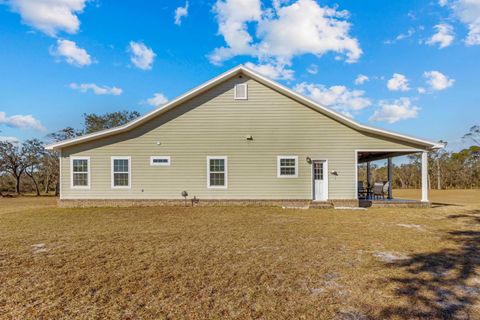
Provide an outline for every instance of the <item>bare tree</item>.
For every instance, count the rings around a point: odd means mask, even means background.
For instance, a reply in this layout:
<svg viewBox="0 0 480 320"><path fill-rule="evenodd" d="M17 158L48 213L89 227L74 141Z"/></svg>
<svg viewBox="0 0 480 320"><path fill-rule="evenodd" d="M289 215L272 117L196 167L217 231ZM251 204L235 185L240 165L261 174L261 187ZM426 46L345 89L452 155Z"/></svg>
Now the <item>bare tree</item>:
<svg viewBox="0 0 480 320"><path fill-rule="evenodd" d="M49 193L51 184L55 184L57 193L57 184L59 172L59 162L58 153L53 151L49 151L45 150L43 157L42 156L41 170L40 170L43 182L44 190L45 193Z"/></svg>
<svg viewBox="0 0 480 320"><path fill-rule="evenodd" d="M45 153L44 147L42 142L37 139L30 140L26 140L22 146L22 151L24 155L25 159L25 172L27 176L31 179L35 187L36 195L40 197L40 190L39 183L38 179L39 179L42 161Z"/></svg>
<svg viewBox="0 0 480 320"><path fill-rule="evenodd" d="M47 140L51 141L52 142L56 142L70 139L74 138L83 134L83 130L77 130L71 127L67 127L62 129L55 132L51 133L46 136Z"/></svg>
<svg viewBox="0 0 480 320"><path fill-rule="evenodd" d="M475 145L480 146L480 125L475 125L471 127L468 133L467 133L463 136L463 140L471 140Z"/></svg>
<svg viewBox="0 0 480 320"><path fill-rule="evenodd" d="M25 155L22 148L19 144L15 144L8 141L0 141L0 156L3 170L13 176L15 180L15 192L20 195L20 181L21 177L24 173L27 167L27 163Z"/></svg>

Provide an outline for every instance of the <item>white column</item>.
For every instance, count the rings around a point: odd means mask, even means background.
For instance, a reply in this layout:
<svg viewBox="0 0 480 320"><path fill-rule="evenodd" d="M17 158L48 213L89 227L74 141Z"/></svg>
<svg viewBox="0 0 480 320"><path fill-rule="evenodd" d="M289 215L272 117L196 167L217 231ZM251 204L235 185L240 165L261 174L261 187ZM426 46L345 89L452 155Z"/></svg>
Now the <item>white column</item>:
<svg viewBox="0 0 480 320"><path fill-rule="evenodd" d="M388 159L388 179L389 183L388 192L388 199L392 199L392 186L393 180L392 175L393 177L392 166L392 159L390 156Z"/></svg>
<svg viewBox="0 0 480 320"><path fill-rule="evenodd" d="M422 155L421 173L422 181L421 183L422 187L422 202L428 202L428 152L423 150Z"/></svg>

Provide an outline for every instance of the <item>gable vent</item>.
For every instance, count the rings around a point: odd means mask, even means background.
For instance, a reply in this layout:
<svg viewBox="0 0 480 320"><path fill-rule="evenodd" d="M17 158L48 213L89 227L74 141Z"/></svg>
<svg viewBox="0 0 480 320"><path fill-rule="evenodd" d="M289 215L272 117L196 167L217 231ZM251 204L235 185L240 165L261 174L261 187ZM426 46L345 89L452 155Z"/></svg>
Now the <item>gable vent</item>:
<svg viewBox="0 0 480 320"><path fill-rule="evenodd" d="M246 83L241 83L243 84L236 84L234 88L234 99L239 100L246 100L248 97L248 88Z"/></svg>

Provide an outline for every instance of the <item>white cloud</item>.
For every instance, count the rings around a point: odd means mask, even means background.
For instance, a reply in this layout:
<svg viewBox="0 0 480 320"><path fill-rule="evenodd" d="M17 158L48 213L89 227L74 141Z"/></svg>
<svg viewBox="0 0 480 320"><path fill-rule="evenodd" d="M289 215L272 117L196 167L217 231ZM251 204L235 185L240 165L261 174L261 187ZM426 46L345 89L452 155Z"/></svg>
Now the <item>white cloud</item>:
<svg viewBox="0 0 480 320"><path fill-rule="evenodd" d="M434 90L439 91L444 90L450 87L454 84L455 80L449 78L440 72L438 71L427 71L429 72L424 72L424 76L427 80L427 82L433 91Z"/></svg>
<svg viewBox="0 0 480 320"><path fill-rule="evenodd" d="M73 41L61 39L58 39L55 47L51 49L51 54L55 56L64 58L69 64L80 67L87 66L92 63L92 59L85 49L78 47L76 43Z"/></svg>
<svg viewBox="0 0 480 320"><path fill-rule="evenodd" d="M396 73L394 73L392 77L387 83L387 88L391 91L406 91L410 90L408 80L404 75Z"/></svg>
<svg viewBox="0 0 480 320"><path fill-rule="evenodd" d="M227 46L225 47L216 48L209 56L210 61L215 64L220 64L224 61L236 55L255 55L255 48L250 44L253 40L247 29L247 22L259 21L262 13L260 0L217 0L212 10L215 12L218 25L218 33L223 36Z"/></svg>
<svg viewBox="0 0 480 320"><path fill-rule="evenodd" d="M314 64L311 64L307 69L306 71L311 74L317 74L318 72L318 66Z"/></svg>
<svg viewBox="0 0 480 320"><path fill-rule="evenodd" d="M95 84L91 83L85 83L81 84L71 83L70 88L78 91L84 93L88 92L90 90L96 95L121 95L123 91L122 89L117 87L99 86Z"/></svg>
<svg viewBox="0 0 480 320"><path fill-rule="evenodd" d="M21 141L17 138L12 136L0 136L0 141L9 142L13 144L19 144L20 142Z"/></svg>
<svg viewBox="0 0 480 320"><path fill-rule="evenodd" d="M187 0L184 7L177 7L175 11L175 24L177 25L181 25L182 19L183 17L187 17L188 15L188 9L189 5Z"/></svg>
<svg viewBox="0 0 480 320"><path fill-rule="evenodd" d="M50 36L54 37L61 31L73 34L77 33L80 26L80 22L77 16L78 14L82 13L88 0L7 0L6 2L11 8L15 12L19 13L24 23L37 29Z"/></svg>
<svg viewBox="0 0 480 320"><path fill-rule="evenodd" d="M417 90L417 92L421 94L425 94L426 93L426 89L423 87L418 87Z"/></svg>
<svg viewBox="0 0 480 320"><path fill-rule="evenodd" d="M410 38L415 34L416 30L413 28L409 28L407 32L408 33L402 33L398 35L397 36L395 39L397 41L403 40L409 38Z"/></svg>
<svg viewBox="0 0 480 320"><path fill-rule="evenodd" d="M147 47L144 43L131 41L129 45L129 51L131 54L131 62L137 67L143 70L148 70L152 68L154 60L156 55L151 48Z"/></svg>
<svg viewBox="0 0 480 320"><path fill-rule="evenodd" d="M464 24L468 29L468 34L464 42L469 46L480 45L480 0L454 0L452 1L440 0L439 4L443 6L447 6L451 9L458 20Z"/></svg>
<svg viewBox="0 0 480 320"><path fill-rule="evenodd" d="M209 56L210 61L215 64L220 64L224 61L238 55L248 55L259 59L261 64L267 61L275 60L277 64L290 65L292 57L307 54L312 54L320 56L328 52L332 52L345 55L347 62L356 62L362 54L358 41L349 34L351 25L346 19L349 12L339 11L335 8L321 7L315 0L300 0L290 3L283 1L273 1L273 7L262 10L260 0L218 0L213 8L219 27L218 33L223 36L226 46L215 49ZM250 32L254 33L255 39Z"/></svg>
<svg viewBox="0 0 480 320"><path fill-rule="evenodd" d="M165 104L169 101L167 97L164 94L160 93L155 93L152 97L144 101L144 103L155 107L158 107Z"/></svg>
<svg viewBox="0 0 480 320"><path fill-rule="evenodd" d="M295 86L294 90L312 99L325 106L333 109L351 117L353 112L354 113L364 109L368 107L372 104L370 99L369 99L364 96L365 92L360 90L350 90L344 86L332 86L328 88L323 85L303 82Z"/></svg>
<svg viewBox="0 0 480 320"><path fill-rule="evenodd" d="M383 42L386 44L393 44L399 41L406 39L411 38L416 32L415 28L409 28L406 33L401 33L396 36L395 39L391 40L387 40Z"/></svg>
<svg viewBox="0 0 480 320"><path fill-rule="evenodd" d="M451 25L447 24L443 23L445 24L439 24L433 27L436 29L436 33L426 42L427 44L432 45L439 44L439 48L443 48L447 47L451 45L454 39L454 35L453 28Z"/></svg>
<svg viewBox="0 0 480 320"><path fill-rule="evenodd" d="M245 65L246 67L255 71L271 79L278 80L294 80L294 71L286 67L288 66L272 63L258 64L254 64L248 61Z"/></svg>
<svg viewBox="0 0 480 320"><path fill-rule="evenodd" d="M40 121L36 119L31 115L19 115L7 116L5 112L0 112L0 125L4 125L15 128L22 129L31 129L42 132L44 132L47 130L43 126Z"/></svg>
<svg viewBox="0 0 480 320"><path fill-rule="evenodd" d="M299 0L291 5L279 6L275 9L276 17L265 18L260 21L258 28L257 33L263 40L259 46L262 54L273 54L284 59L289 59L294 56L310 53L320 56L330 51L346 54L347 62L356 62L362 54L357 39L349 37L350 25L345 19L349 14L345 11L338 11L334 8L322 7L315 1L311 0Z"/></svg>
<svg viewBox="0 0 480 320"><path fill-rule="evenodd" d="M381 100L379 103L379 109L375 111L373 115L368 119L371 121L382 121L390 123L394 123L398 121L407 119L416 118L420 109L412 104L412 101L408 98L405 97L392 101Z"/></svg>
<svg viewBox="0 0 480 320"><path fill-rule="evenodd" d="M361 74L359 74L355 80L354 83L357 85L361 85L368 81L369 81L369 77L365 75Z"/></svg>

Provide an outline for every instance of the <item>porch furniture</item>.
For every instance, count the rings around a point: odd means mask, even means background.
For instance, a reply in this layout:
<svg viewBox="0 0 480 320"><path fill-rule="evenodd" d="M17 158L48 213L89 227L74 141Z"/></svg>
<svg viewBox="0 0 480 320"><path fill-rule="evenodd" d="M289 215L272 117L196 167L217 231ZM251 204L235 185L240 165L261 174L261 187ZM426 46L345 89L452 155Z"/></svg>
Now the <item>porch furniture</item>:
<svg viewBox="0 0 480 320"><path fill-rule="evenodd" d="M384 199L384 185L383 183L375 182L373 188L373 199L377 199L381 198Z"/></svg>
<svg viewBox="0 0 480 320"><path fill-rule="evenodd" d="M364 186L363 181L358 181L358 194L359 198L365 199L368 198L368 190L364 188Z"/></svg>
<svg viewBox="0 0 480 320"><path fill-rule="evenodd" d="M386 181L383 186L383 192L384 196L385 194L389 195L389 191L390 181Z"/></svg>

